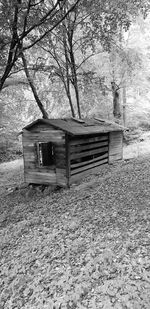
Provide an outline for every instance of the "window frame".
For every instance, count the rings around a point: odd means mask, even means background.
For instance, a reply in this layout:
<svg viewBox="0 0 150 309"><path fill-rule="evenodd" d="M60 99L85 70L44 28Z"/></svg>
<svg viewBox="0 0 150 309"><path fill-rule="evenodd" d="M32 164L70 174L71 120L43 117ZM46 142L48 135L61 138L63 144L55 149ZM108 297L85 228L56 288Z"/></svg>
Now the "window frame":
<svg viewBox="0 0 150 309"><path fill-rule="evenodd" d="M47 142L38 142L34 143L35 149L36 165L38 168L42 169L46 168L47 169L54 169L56 164L55 149L55 144L53 142L49 141ZM51 147L51 150L49 155L52 162L49 162L49 164L45 164L42 162L41 164L41 159L43 160L44 155L43 157L44 149L43 151L41 145L47 145L47 148L50 147ZM46 160L48 158L47 156ZM48 153L48 149L47 150Z"/></svg>

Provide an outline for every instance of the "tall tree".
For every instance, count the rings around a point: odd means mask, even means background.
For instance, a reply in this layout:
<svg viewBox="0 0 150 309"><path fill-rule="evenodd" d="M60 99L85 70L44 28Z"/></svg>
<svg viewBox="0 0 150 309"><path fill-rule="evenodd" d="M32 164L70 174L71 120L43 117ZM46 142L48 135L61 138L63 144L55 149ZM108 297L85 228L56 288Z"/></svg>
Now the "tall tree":
<svg viewBox="0 0 150 309"><path fill-rule="evenodd" d="M27 0L23 1L19 0L10 0L6 1L4 0L0 0L0 48L2 63L1 69L2 73L0 79L0 91L1 91L7 78L14 67L17 61L20 56L20 52L25 50L30 49L40 41L60 23L68 15L69 11L66 11L65 15L60 15L60 11L59 6L60 2L64 5L66 1L57 0L53 2L45 0ZM71 11L80 0L75 0L70 8L70 12Z"/></svg>
<svg viewBox="0 0 150 309"><path fill-rule="evenodd" d="M45 38L44 42L41 43L40 46L46 53L46 58L45 62L47 63L47 57L49 57L49 63L52 66L46 66L48 70L52 68L50 76L52 78L56 77L60 78L63 83L69 102L73 118L75 115L75 109L73 105L71 93L71 89L73 86L75 94L77 106L77 112L79 119L81 116L79 94L78 75L78 71L81 66L86 60L88 58L93 55L93 51L89 52L87 57L85 49L83 53L84 45L84 41L87 44L88 37L85 34L81 28L81 24L83 19L85 19L87 16L86 10L83 15L83 10L81 10L81 6L77 5L67 16L66 19L61 22L60 25ZM62 17L70 7L69 1L67 1L65 6L60 7ZM42 64L44 67L43 58L42 60ZM89 38L90 43L92 38Z"/></svg>
<svg viewBox="0 0 150 309"><path fill-rule="evenodd" d="M121 25L125 30L129 28L133 16L141 9L145 13L148 9L148 1L144 2L140 0L131 1L115 0L94 0L54 0L50 1L46 0L14 0L0 0L0 12L1 16L0 23L0 47L1 67L0 90L3 88L7 79L16 67L22 51L24 55L26 50L31 51L33 47L42 42L55 30L60 29L59 24L62 28L62 40L64 45L65 59L65 69L66 75L65 84L71 109L73 115L75 115L70 96L70 85L72 84L75 90L79 117L81 117L77 68L77 59L75 53L75 36L80 32L82 33L78 42L82 51L85 56L89 47L94 53L98 41L100 42L104 49L110 51L110 47L113 39L114 34ZM61 75L63 71L61 67Z"/></svg>
<svg viewBox="0 0 150 309"><path fill-rule="evenodd" d="M144 8L141 1L136 1L133 3L129 0L124 3L123 0L113 1L102 1L82 1L68 14L67 18L60 23L59 27L55 28L46 39L44 43L40 44L43 49L49 54L53 71L52 77L56 76L61 79L64 85L73 116L75 115L75 112L71 96L71 87L73 87L75 91L78 113L78 117L81 117L81 110L79 96L79 82L82 76L81 71L82 66L90 56L93 56L97 51L97 45L102 47L110 53L111 53L113 44L116 44L116 38L118 34L118 29L122 28L127 31L131 23L132 18L138 14L139 10ZM115 108L114 113L118 118L120 114L119 109L119 89L111 87L113 97L113 104ZM70 1L67 1L63 7L60 4L60 8L62 16L65 14L66 10L69 10Z"/></svg>

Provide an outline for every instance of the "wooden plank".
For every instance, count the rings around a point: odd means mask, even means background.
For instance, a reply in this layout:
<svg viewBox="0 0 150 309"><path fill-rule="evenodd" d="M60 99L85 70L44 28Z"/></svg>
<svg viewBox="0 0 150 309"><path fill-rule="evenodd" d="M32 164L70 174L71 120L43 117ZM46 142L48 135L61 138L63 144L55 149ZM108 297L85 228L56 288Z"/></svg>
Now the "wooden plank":
<svg viewBox="0 0 150 309"><path fill-rule="evenodd" d="M121 160L123 157L123 136L122 132L111 132L109 135L109 163L113 163L114 161Z"/></svg>
<svg viewBox="0 0 150 309"><path fill-rule="evenodd" d="M122 158L120 154L116 154L109 156L109 162L112 161L110 162L118 160L122 160Z"/></svg>
<svg viewBox="0 0 150 309"><path fill-rule="evenodd" d="M56 171L54 170L49 170L45 169L45 170L42 169L38 170L38 168L33 168L35 169L32 169L26 172L34 175L38 175L40 177L44 177L49 178L56 177Z"/></svg>
<svg viewBox="0 0 150 309"><path fill-rule="evenodd" d="M111 138L112 141L113 139L116 140L121 138L122 136L122 132L110 132Z"/></svg>
<svg viewBox="0 0 150 309"><path fill-rule="evenodd" d="M91 143L93 142L104 141L108 140L108 134L102 134L104 135L99 135L94 137L90 137L86 138L88 137L80 138L78 137L77 139L73 139L69 141L70 145L78 145Z"/></svg>
<svg viewBox="0 0 150 309"><path fill-rule="evenodd" d="M106 121L105 119L101 118L94 117L94 119L103 123L107 122Z"/></svg>
<svg viewBox="0 0 150 309"><path fill-rule="evenodd" d="M32 169L36 168L35 167L35 163L33 162L24 162L24 170L26 171Z"/></svg>
<svg viewBox="0 0 150 309"><path fill-rule="evenodd" d="M25 157L24 159L26 163L33 164L31 163L35 164L36 163L33 157L33 159L31 158L27 158Z"/></svg>
<svg viewBox="0 0 150 309"><path fill-rule="evenodd" d="M55 146L55 152L57 155L58 157L60 153L61 154L64 154L64 156L66 152L65 147L63 148L64 147L56 148Z"/></svg>
<svg viewBox="0 0 150 309"><path fill-rule="evenodd" d="M66 166L66 161L64 160L58 160L54 161L56 162L56 167L59 168L65 168Z"/></svg>
<svg viewBox="0 0 150 309"><path fill-rule="evenodd" d="M101 170L101 164L100 166L96 166L95 168L88 170L85 171L81 173L74 175L71 176L70 180L70 184L72 184L79 181L85 177L90 175L92 174L96 174L100 172ZM108 162L104 163L102 164L108 164L106 163Z"/></svg>
<svg viewBox="0 0 150 309"><path fill-rule="evenodd" d="M57 173L64 176L65 175L66 177L66 169L64 168L56 168L56 173Z"/></svg>
<svg viewBox="0 0 150 309"><path fill-rule="evenodd" d="M24 129L23 132L23 136L27 136L28 137L33 136L37 136L41 134L45 135L46 134L56 134L60 136L63 134L64 136L64 132L61 130L55 130L54 128L52 129L48 129L43 131L42 129L40 132L31 132L27 130Z"/></svg>
<svg viewBox="0 0 150 309"><path fill-rule="evenodd" d="M64 169L56 168L56 180L58 185L62 186L66 186L67 184L66 169Z"/></svg>
<svg viewBox="0 0 150 309"><path fill-rule="evenodd" d="M56 173L52 172L54 173L41 173L34 170L29 170L31 171L25 171L25 177L26 181L32 183L43 184L47 183L50 184L55 183L56 185Z"/></svg>
<svg viewBox="0 0 150 309"><path fill-rule="evenodd" d="M79 168L71 171L71 175L75 175L76 174L84 172L83 171L91 169L97 166L101 165L105 163L108 163L108 158L101 160L95 163L90 164Z"/></svg>
<svg viewBox="0 0 150 309"><path fill-rule="evenodd" d="M64 153L66 149L65 144L61 144L59 145L58 143L56 146L55 144L55 149L57 152L62 151L64 151Z"/></svg>
<svg viewBox="0 0 150 309"><path fill-rule="evenodd" d="M108 151L108 146L104 147L102 147L98 149L94 150L86 151L88 152L77 153L71 154L70 158L71 160L74 159L81 158L96 154L106 152Z"/></svg>
<svg viewBox="0 0 150 309"><path fill-rule="evenodd" d="M114 141L116 142L111 141L111 145L113 148L117 148L121 146L122 144L122 140L121 139L117 141Z"/></svg>
<svg viewBox="0 0 150 309"><path fill-rule="evenodd" d="M34 146L34 142L32 141L27 140L26 142L26 138L24 139L22 139L22 143L23 147L30 146Z"/></svg>
<svg viewBox="0 0 150 309"><path fill-rule="evenodd" d="M44 131L50 130L54 130L54 127L49 125L48 126L45 124L35 124L35 125L31 127L28 131L33 132L40 132L41 130L43 131L46 130Z"/></svg>
<svg viewBox="0 0 150 309"><path fill-rule="evenodd" d="M113 141L111 140L110 144L111 142L111 146L116 147L121 145L122 143L122 139L117 140Z"/></svg>
<svg viewBox="0 0 150 309"><path fill-rule="evenodd" d="M84 145L77 145L71 146L70 150L71 154L74 153L81 152L85 150L93 149L98 148L104 146L108 146L108 141L102 141L100 142L95 143Z"/></svg>
<svg viewBox="0 0 150 309"><path fill-rule="evenodd" d="M31 142L31 141L37 143L37 142L46 143L51 142L55 144L61 144L65 143L63 140L63 138L54 136L45 136L33 137L33 135L30 139L30 140L27 138L25 140L26 144L27 142Z"/></svg>
<svg viewBox="0 0 150 309"><path fill-rule="evenodd" d="M57 185L56 181L52 180L41 179L36 177L36 178L33 177L26 174L24 176L24 181L27 183L36 184L43 185L41 184L48 185Z"/></svg>
<svg viewBox="0 0 150 309"><path fill-rule="evenodd" d="M43 131L38 133L32 133L27 131L23 132L23 142L32 142L30 141L37 142L48 142L61 143L61 144L65 143L65 136L64 132L63 132L59 130L51 130L47 131Z"/></svg>
<svg viewBox="0 0 150 309"><path fill-rule="evenodd" d="M115 138L114 139L121 137L122 137L122 132L120 131L114 131L109 133L109 139L111 136L111 139Z"/></svg>
<svg viewBox="0 0 150 309"><path fill-rule="evenodd" d="M121 140L121 136L114 136L111 132L110 137L109 141L113 144L117 144L116 143ZM113 131L113 133L114 133L114 132Z"/></svg>
<svg viewBox="0 0 150 309"><path fill-rule="evenodd" d="M23 147L34 146L35 144L36 143L45 142L45 141L41 140L43 141L39 141L35 140L36 141L32 140L34 141L26 140L28 141L24 140L23 143ZM53 142L53 144L56 146L54 147L58 146L62 147L60 146L64 147L65 145L64 141L57 143ZM52 141L47 141L46 140L46 144L47 142L51 142Z"/></svg>
<svg viewBox="0 0 150 309"><path fill-rule="evenodd" d="M66 156L66 154L64 153L57 153L56 152L55 157L56 160L63 159L65 160Z"/></svg>
<svg viewBox="0 0 150 309"><path fill-rule="evenodd" d="M93 159L85 161L86 162L75 163L71 164L71 169L77 168L83 166L87 165L91 163L93 163L102 159L108 158L108 153L105 153L105 154Z"/></svg>
<svg viewBox="0 0 150 309"><path fill-rule="evenodd" d="M69 188L70 184L70 161L71 163L70 158L70 143L68 135L66 133L66 140L65 144L66 148L66 171L67 185Z"/></svg>
<svg viewBox="0 0 150 309"><path fill-rule="evenodd" d="M66 160L65 155L60 154L60 155L55 156L55 162L57 167L57 163L61 162L63 162L61 163L66 165Z"/></svg>
<svg viewBox="0 0 150 309"><path fill-rule="evenodd" d="M46 137L52 136L61 137L65 135L63 131L59 130L44 130L46 131L35 132L31 132L27 131L23 132L23 137L29 138L29 139L33 137L35 138L41 136L48 136Z"/></svg>
<svg viewBox="0 0 150 309"><path fill-rule="evenodd" d="M122 146L122 143L120 143L118 144L114 146L115 145L109 145L111 146L110 150L111 152L121 150Z"/></svg>
<svg viewBox="0 0 150 309"><path fill-rule="evenodd" d="M121 153L120 149L112 149L114 150L110 152L109 155L109 156L118 154L122 154Z"/></svg>
<svg viewBox="0 0 150 309"><path fill-rule="evenodd" d="M31 157L34 161L35 157L35 152L32 151L31 153L29 152L24 152L24 153L25 158L29 159L27 158L31 159Z"/></svg>
<svg viewBox="0 0 150 309"><path fill-rule="evenodd" d="M32 143L32 147L31 145L25 146L23 146L23 152L26 154L34 153L35 149L34 145Z"/></svg>
<svg viewBox="0 0 150 309"><path fill-rule="evenodd" d="M110 132L111 138L113 139L114 137L114 139L118 138L122 136L122 132L118 131L116 132Z"/></svg>
<svg viewBox="0 0 150 309"><path fill-rule="evenodd" d="M84 120L72 117L71 118L71 119L78 123L85 123L85 121Z"/></svg>
<svg viewBox="0 0 150 309"><path fill-rule="evenodd" d="M57 185L62 186L66 186L67 184L67 179L65 176L64 178L58 177L56 181Z"/></svg>
<svg viewBox="0 0 150 309"><path fill-rule="evenodd" d="M57 184L57 182L55 178L51 178L41 177L41 178L37 175L30 174L27 172L25 172L25 176L26 182L38 184Z"/></svg>
<svg viewBox="0 0 150 309"><path fill-rule="evenodd" d="M24 159L27 161L35 161L35 154L34 153L28 154L30 153L24 153Z"/></svg>
<svg viewBox="0 0 150 309"><path fill-rule="evenodd" d="M23 153L24 157L24 160L27 161L35 163L35 159L34 154L31 155L30 153L30 155Z"/></svg>
<svg viewBox="0 0 150 309"><path fill-rule="evenodd" d="M34 170L37 172L42 173L46 173L50 175L52 175L56 173L56 167L54 166L35 166Z"/></svg>
<svg viewBox="0 0 150 309"><path fill-rule="evenodd" d="M115 122L110 121L107 119L100 118L94 117L94 119L100 122L113 125L119 128L120 128L120 132L122 129L122 131L126 130L129 131L129 128L123 126Z"/></svg>
<svg viewBox="0 0 150 309"><path fill-rule="evenodd" d="M28 172L39 173L40 175L42 174L46 174L44 173L48 174L51 178L51 176L55 175L56 171L56 167L54 166L38 166L34 163L36 162L31 162L27 161L25 162L26 166L26 171Z"/></svg>

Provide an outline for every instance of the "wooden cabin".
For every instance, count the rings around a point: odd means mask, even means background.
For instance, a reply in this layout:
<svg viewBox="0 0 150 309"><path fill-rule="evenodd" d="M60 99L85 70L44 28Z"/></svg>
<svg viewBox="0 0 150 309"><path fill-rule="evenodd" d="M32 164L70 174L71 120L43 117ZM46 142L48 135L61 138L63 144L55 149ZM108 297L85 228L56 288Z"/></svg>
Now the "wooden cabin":
<svg viewBox="0 0 150 309"><path fill-rule="evenodd" d="M41 184L51 184L61 186L69 186L73 183L92 173L99 170L103 164L108 164L118 160L121 160L123 156L123 127L118 125L115 123L111 123L98 118L90 119L83 119L81 120L72 118L70 119L51 119L47 120L43 119L38 119L25 127L22 132L23 151L24 161L24 178L26 183Z"/></svg>

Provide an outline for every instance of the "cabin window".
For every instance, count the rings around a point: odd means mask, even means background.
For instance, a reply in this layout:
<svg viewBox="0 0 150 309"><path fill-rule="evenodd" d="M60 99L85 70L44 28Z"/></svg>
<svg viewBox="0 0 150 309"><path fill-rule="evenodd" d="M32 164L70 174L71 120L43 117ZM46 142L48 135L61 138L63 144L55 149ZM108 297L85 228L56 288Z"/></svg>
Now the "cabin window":
<svg viewBox="0 0 150 309"><path fill-rule="evenodd" d="M46 143L42 143L38 142L40 143L36 143L36 150L38 166L42 167L43 165L43 167L48 166L53 166L55 163L55 153L54 144L50 142Z"/></svg>

